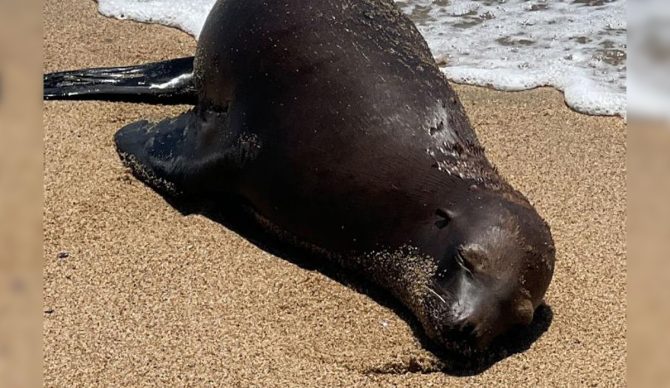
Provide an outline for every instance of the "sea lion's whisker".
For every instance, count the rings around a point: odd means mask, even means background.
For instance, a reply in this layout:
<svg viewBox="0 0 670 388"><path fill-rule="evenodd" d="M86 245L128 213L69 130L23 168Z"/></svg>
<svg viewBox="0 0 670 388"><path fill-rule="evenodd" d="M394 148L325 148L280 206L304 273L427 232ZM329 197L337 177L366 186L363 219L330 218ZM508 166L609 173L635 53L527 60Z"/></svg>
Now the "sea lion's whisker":
<svg viewBox="0 0 670 388"><path fill-rule="evenodd" d="M447 303L445 299L442 296L429 286L425 286L427 290L437 297L439 299L446 305Z"/></svg>

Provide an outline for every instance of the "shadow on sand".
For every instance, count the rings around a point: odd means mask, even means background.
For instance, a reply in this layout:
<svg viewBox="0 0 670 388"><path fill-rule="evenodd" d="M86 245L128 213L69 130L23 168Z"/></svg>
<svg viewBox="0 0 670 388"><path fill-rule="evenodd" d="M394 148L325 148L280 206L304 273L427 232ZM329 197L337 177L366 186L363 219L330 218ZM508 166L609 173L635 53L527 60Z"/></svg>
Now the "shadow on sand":
<svg viewBox="0 0 670 388"><path fill-rule="evenodd" d="M199 214L235 232L263 250L307 270L318 271L324 275L354 290L370 297L377 303L390 309L407 322L424 348L434 354L441 362L439 367L432 366L427 368L419 363L411 362L407 365L368 371L375 374L398 373L444 373L455 376L469 376L481 373L500 361L512 355L525 351L548 330L553 318L552 308L545 304L541 305L536 311L532 322L529 326L516 328L504 336L500 337L493 342L487 351L466 357L461 354L451 353L437 346L425 335L419 322L409 310L387 292L358 274L351 273L327 260L318 260L315 254L294 247L282 242L273 235L263 230L253 219L243 202L236 197L223 198L219 197L216 201L200 198L196 201L182 198L177 199L166 196L159 192L167 202L183 215ZM222 209L221 203L226 203L225 209Z"/></svg>

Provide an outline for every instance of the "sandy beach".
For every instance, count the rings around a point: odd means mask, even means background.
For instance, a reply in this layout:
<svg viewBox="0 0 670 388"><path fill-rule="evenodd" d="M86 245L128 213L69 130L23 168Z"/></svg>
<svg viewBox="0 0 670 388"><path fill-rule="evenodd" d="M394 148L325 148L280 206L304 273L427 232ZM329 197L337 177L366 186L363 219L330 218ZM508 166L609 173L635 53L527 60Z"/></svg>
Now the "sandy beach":
<svg viewBox="0 0 670 388"><path fill-rule="evenodd" d="M557 249L556 273L545 300L554 315L548 330L524 352L503 359L479 374L459 377L439 370L440 360L422 346L409 325L394 310L320 272L304 268L262 250L224 226L200 215L184 216L127 172L116 153L111 138L119 127L141 118L158 119L181 112L186 108L97 102L44 102L44 377L46 386L457 386L624 386L626 370L626 309L625 186L626 126L622 118L585 116L567 108L559 91L547 88L512 94L456 84L456 88L490 160L510 182L530 199L551 226ZM195 42L189 35L171 28L103 18L96 11L96 3L90 0L44 1L44 72L78 68L136 64L194 54Z"/></svg>

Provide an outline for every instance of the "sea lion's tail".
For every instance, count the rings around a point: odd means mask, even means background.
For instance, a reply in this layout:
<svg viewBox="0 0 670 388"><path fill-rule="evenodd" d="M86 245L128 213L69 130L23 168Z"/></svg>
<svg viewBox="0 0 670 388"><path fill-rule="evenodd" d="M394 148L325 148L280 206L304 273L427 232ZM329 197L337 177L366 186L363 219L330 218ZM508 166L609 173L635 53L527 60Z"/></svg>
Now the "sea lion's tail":
<svg viewBox="0 0 670 388"><path fill-rule="evenodd" d="M195 104L197 99L196 91L193 80L193 57L188 57L134 66L107 68L95 68L52 73L44 75L44 100L97 100L163 104Z"/></svg>

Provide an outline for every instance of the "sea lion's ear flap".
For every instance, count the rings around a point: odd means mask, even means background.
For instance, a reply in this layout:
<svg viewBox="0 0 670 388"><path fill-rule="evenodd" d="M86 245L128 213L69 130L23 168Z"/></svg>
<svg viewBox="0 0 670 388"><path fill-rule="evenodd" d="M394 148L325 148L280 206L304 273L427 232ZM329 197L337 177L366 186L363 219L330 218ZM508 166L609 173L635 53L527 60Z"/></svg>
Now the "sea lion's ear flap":
<svg viewBox="0 0 670 388"><path fill-rule="evenodd" d="M455 216L453 212L444 208L438 208L435 213L438 216L442 218L434 223L439 229L441 229L447 226Z"/></svg>

